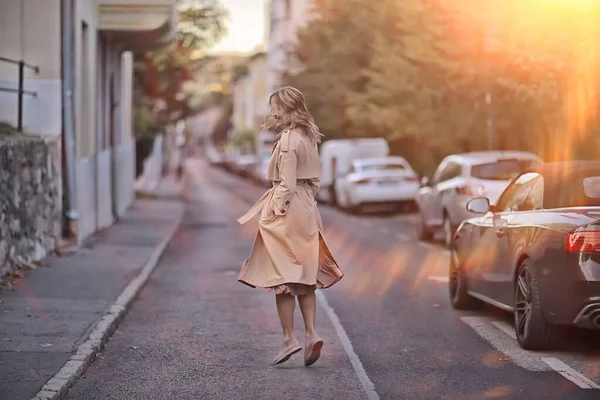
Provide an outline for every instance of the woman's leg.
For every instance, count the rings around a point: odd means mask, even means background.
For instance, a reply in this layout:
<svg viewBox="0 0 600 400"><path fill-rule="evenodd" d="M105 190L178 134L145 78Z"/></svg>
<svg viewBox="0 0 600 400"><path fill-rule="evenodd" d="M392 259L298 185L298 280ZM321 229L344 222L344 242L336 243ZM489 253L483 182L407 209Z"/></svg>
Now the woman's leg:
<svg viewBox="0 0 600 400"><path fill-rule="evenodd" d="M316 302L315 292L313 291L308 293L297 297L303 317L305 325L306 335L307 338L311 336L315 333Z"/></svg>
<svg viewBox="0 0 600 400"><path fill-rule="evenodd" d="M277 310L282 327L283 331L284 340L289 340L294 338L294 319L295 301L295 297L289 294L277 294L276 297Z"/></svg>

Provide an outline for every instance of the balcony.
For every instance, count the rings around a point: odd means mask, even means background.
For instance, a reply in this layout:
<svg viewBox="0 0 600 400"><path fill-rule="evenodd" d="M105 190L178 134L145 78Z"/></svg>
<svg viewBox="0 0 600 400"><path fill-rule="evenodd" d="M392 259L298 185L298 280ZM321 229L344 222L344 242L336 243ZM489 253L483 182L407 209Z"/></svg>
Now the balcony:
<svg viewBox="0 0 600 400"><path fill-rule="evenodd" d="M98 0L99 17L98 26L100 31L109 32L123 43L128 50L148 50L167 45L175 39L175 31L177 20L176 0Z"/></svg>

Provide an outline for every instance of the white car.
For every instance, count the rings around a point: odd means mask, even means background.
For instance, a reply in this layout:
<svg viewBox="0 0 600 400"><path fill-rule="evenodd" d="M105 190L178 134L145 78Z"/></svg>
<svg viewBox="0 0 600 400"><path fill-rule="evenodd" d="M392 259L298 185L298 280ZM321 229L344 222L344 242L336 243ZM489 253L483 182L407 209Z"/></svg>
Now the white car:
<svg viewBox="0 0 600 400"><path fill-rule="evenodd" d="M383 138L358 138L356 139L341 139L329 140L323 143L320 148L321 169L320 184L320 190L318 196L318 200L326 202L332 205L338 205L338 201L337 194L340 180L349 174L352 166L352 162L360 159L385 157L389 155L389 147L387 141Z"/></svg>
<svg viewBox="0 0 600 400"><path fill-rule="evenodd" d="M441 229L444 234L444 243L450 247L456 230L462 221L478 216L466 210L466 205L473 197L487 197L491 203L495 203L500 194L504 191L512 179L525 170L532 168L543 162L539 157L532 153L513 151L488 151L459 154L446 157L439 165L430 183L427 178L423 178L421 188L416 197L416 202L419 207L418 232L420 240L429 240L433 239L435 232Z"/></svg>
<svg viewBox="0 0 600 400"><path fill-rule="evenodd" d="M252 173L253 178L256 182L262 186L268 187L272 185L271 181L267 180L266 176L268 168L270 162L271 154L270 152L263 152L259 157L257 162L254 166Z"/></svg>
<svg viewBox="0 0 600 400"><path fill-rule="evenodd" d="M217 166L222 164L224 160L224 156L214 147L210 146L205 148L205 155L210 165L212 165Z"/></svg>
<svg viewBox="0 0 600 400"><path fill-rule="evenodd" d="M389 157L367 158L353 161L349 173L336 182L336 197L341 208L359 211L363 206L372 205L396 205L413 202L416 194L420 188L418 175L403 157L387 156Z"/></svg>
<svg viewBox="0 0 600 400"><path fill-rule="evenodd" d="M253 169L257 162L257 157L254 155L248 154L250 155L241 155L237 157L234 161L234 172L242 176L246 177L250 177Z"/></svg>

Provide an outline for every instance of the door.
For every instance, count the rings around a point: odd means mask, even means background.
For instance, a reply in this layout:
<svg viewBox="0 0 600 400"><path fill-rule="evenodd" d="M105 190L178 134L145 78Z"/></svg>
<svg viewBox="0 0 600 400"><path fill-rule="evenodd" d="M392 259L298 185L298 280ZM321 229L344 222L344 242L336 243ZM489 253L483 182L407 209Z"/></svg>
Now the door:
<svg viewBox="0 0 600 400"><path fill-rule="evenodd" d="M542 209L543 193L543 179L541 175L532 172L523 174L514 181L510 191L506 191L506 196L502 195L498 203L504 217L510 215L504 227L496 227L495 232L497 243L497 256L492 270L489 275L491 290L494 298L503 304L512 306L513 300L513 283L516 264L524 246L526 246L528 234L530 234L531 219L533 212Z"/></svg>
<svg viewBox="0 0 600 400"><path fill-rule="evenodd" d="M443 222L444 212L444 206L445 198L452 195L452 191L455 189L452 183L453 179L460 176L462 169L461 164L454 161L446 161L440 165L432 181L431 189L427 194L426 205L426 215L427 225L432 226L441 226Z"/></svg>
<svg viewBox="0 0 600 400"><path fill-rule="evenodd" d="M496 238L494 232L494 225L495 215L491 212L488 213L472 221L469 225L471 230L469 250L465 255L465 259L463 263L466 273L467 285L469 289L481 295L490 297L488 278L489 273L492 268L493 259L492 255L495 254Z"/></svg>
<svg viewBox="0 0 600 400"><path fill-rule="evenodd" d="M433 209L434 209L435 198L437 194L436 187L448 164L448 161L442 161L435 172L431 181L428 186L421 189L419 193L420 202L419 206L421 210L421 214L423 218L425 223L429 226L433 226L435 220L434 213Z"/></svg>

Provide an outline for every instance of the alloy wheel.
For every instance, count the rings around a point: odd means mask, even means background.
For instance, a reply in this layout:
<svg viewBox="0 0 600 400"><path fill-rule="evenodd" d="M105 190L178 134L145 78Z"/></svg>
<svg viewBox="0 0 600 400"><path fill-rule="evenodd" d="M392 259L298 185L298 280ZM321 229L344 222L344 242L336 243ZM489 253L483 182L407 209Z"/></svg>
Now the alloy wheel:
<svg viewBox="0 0 600 400"><path fill-rule="evenodd" d="M516 284L515 313L514 312L516 333L522 338L526 335L531 320L532 304L531 276L529 270L527 267L520 269Z"/></svg>

